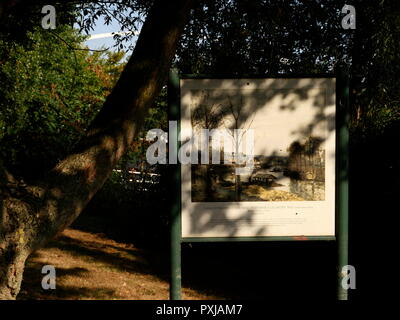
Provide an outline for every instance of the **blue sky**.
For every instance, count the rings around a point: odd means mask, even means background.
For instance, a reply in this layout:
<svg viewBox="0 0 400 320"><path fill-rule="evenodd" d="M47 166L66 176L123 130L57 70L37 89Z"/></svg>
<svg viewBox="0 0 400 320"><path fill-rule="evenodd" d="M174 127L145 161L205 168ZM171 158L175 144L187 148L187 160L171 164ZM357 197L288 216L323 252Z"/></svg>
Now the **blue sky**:
<svg viewBox="0 0 400 320"><path fill-rule="evenodd" d="M85 41L85 44L91 49L98 50L104 48L109 48L112 50L118 50L112 47L116 44L113 38L109 33L116 32L120 32L120 28L118 22L113 19L109 25L104 24L104 20L101 16L96 23L94 30L90 32L91 37L96 35L102 38ZM136 41L137 37L138 36L134 36L132 41Z"/></svg>

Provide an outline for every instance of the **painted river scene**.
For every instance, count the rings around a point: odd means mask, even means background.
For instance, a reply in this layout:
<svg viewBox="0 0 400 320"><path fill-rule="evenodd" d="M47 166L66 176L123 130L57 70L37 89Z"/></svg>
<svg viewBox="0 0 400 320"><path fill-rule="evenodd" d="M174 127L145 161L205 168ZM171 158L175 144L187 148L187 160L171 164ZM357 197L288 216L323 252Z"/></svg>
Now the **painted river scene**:
<svg viewBox="0 0 400 320"><path fill-rule="evenodd" d="M252 89L245 83L238 83L239 89L219 89L191 90L188 101L190 108L190 125L196 134L204 129L222 129L230 132L224 145L210 146L210 151L220 154L220 162L211 162L191 165L191 202L271 201L324 201L326 180L326 140L328 136L327 119L322 110L325 104L326 90L322 88L292 91L287 88ZM249 166L247 160L241 162L240 159L252 159L253 170L237 170ZM320 106L312 104L313 100L322 102ZM299 96L306 96L309 100L301 101ZM328 154L332 155L332 150L328 149ZM222 158L230 160L222 162ZM238 171L242 171L239 176Z"/></svg>
<svg viewBox="0 0 400 320"><path fill-rule="evenodd" d="M319 144L310 139L303 145L295 141L290 147L288 156L254 156L254 169L248 174L236 176L235 171L237 167L234 163L228 164L192 165L191 175L192 181L192 202L256 201L323 201L325 197L325 150L314 147Z"/></svg>

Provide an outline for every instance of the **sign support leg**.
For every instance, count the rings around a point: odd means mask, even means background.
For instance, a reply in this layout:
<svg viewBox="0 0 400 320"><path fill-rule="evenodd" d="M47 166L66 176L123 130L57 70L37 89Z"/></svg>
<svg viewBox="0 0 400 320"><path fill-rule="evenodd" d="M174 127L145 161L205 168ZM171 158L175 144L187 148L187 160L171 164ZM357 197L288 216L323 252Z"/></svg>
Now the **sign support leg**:
<svg viewBox="0 0 400 320"><path fill-rule="evenodd" d="M180 217L181 205L181 179L180 164L170 164L171 170L171 178L172 182L170 192L171 209L170 244L171 277L170 282L170 300L181 300L181 221ZM168 142L175 141L177 146L179 146L178 138L180 127L180 114L179 91L179 78L178 74L175 70L171 70L169 76L168 89L169 111L169 119L173 121L177 121L178 126L176 131L171 130L169 133ZM177 152L177 150L172 150L170 143L169 146L169 150L173 152Z"/></svg>
<svg viewBox="0 0 400 320"><path fill-rule="evenodd" d="M349 77L344 68L340 70L339 77L339 94L340 100L338 104L339 109L337 113L338 121L338 126L337 130L338 134L337 152L338 156L337 163L338 167L337 178L338 176L337 197L337 250L338 254L337 263L338 272L337 295L338 300L348 300L348 290L343 283L348 272L343 272L343 267L348 265L348 207L349 195L348 197L349 188L348 177L349 161L348 157L349 133L348 125L349 121L349 109L350 105L349 100Z"/></svg>

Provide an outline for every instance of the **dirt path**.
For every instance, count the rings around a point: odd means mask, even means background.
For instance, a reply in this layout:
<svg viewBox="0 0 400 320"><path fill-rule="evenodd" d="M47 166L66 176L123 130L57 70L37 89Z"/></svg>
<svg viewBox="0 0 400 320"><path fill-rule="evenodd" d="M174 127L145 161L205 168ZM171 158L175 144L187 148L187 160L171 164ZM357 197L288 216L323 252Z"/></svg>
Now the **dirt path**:
<svg viewBox="0 0 400 320"><path fill-rule="evenodd" d="M116 242L100 234L94 234L67 228L57 239L53 241L45 248L38 251L29 258L24 275L24 279L18 299L38 299L42 300L51 299L94 299L111 300L115 299L132 300L149 300L168 299L169 295L168 273L154 272L154 261L150 264L143 251L136 248L132 245ZM55 290L42 290L41 285L42 277L41 270L44 265L53 265L56 269L57 281ZM221 299L222 297L208 295L189 288L182 288L183 299Z"/></svg>

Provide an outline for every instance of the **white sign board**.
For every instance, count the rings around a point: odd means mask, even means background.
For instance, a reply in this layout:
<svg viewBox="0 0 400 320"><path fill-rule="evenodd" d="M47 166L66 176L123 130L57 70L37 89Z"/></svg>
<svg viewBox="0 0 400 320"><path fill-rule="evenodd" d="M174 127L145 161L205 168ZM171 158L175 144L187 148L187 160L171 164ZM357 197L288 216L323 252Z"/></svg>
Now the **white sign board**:
<svg viewBox="0 0 400 320"><path fill-rule="evenodd" d="M202 157L199 150L206 151L200 148L196 151L199 161L181 165L182 183L182 238L205 237L261 237L288 236L292 237L323 236L335 236L335 114L336 108L335 78L270 78L265 79L181 79L181 137L182 143L203 129L224 130L232 136L231 143L220 140L222 146L211 144L206 149L210 152ZM220 163L207 163L216 148L220 156ZM252 167L238 175L236 168ZM247 159L242 165L235 156Z"/></svg>

